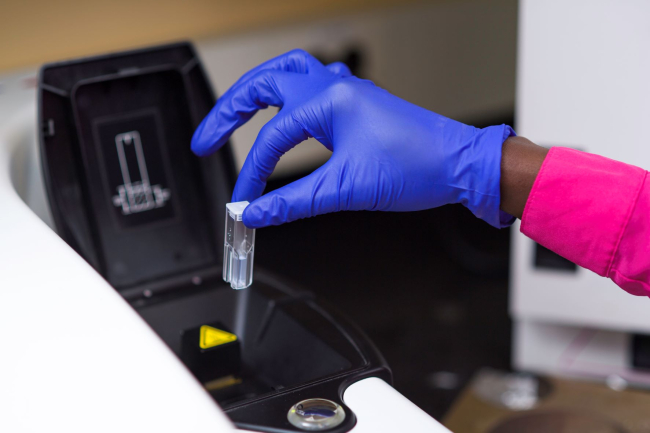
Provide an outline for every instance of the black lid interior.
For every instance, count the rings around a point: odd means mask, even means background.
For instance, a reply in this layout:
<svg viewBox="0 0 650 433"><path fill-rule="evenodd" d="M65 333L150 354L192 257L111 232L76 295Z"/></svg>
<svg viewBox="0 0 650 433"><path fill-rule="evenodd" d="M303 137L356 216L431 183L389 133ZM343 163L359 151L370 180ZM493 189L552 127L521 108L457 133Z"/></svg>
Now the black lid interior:
<svg viewBox="0 0 650 433"><path fill-rule="evenodd" d="M58 233L117 289L127 289L145 285L150 289L172 277L200 275L221 267L225 202L229 201L234 178L232 155L228 144L211 157L200 159L190 152L190 142L193 131L214 104L215 100L204 72L191 44L184 43L173 45L43 66L39 83L42 162L50 204Z"/></svg>

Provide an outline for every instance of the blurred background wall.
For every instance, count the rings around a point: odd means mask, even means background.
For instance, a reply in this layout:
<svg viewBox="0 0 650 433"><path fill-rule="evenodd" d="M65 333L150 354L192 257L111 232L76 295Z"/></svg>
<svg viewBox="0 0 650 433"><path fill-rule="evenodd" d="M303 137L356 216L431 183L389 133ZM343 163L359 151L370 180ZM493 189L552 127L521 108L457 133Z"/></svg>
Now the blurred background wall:
<svg viewBox="0 0 650 433"><path fill-rule="evenodd" d="M0 22L0 74L20 70L34 71L41 63L185 39L195 40L217 92L223 92L243 73L260 62L296 47L305 48L326 62L341 60L352 64L357 74L414 103L465 122L480 123L511 118L514 111L517 0L496 0L488 2L472 0L393 1L389 0L333 0L219 1L191 0L187 1L69 0L53 2L38 0L9 1L4 0ZM310 169L325 161L330 154L318 144L309 141L281 159L276 175L284 175ZM237 163L241 165L260 128L276 111L267 109L233 136Z"/></svg>
<svg viewBox="0 0 650 433"><path fill-rule="evenodd" d="M267 27L328 16L333 16L382 6L404 4L409 2L394 0L276 0L272 1L256 0L190 0L184 1L162 0L68 0L56 1L34 0L9 1L5 0L2 5L0 60L0 69L12 68L65 58L127 48L183 38L200 38L234 33L261 27Z"/></svg>

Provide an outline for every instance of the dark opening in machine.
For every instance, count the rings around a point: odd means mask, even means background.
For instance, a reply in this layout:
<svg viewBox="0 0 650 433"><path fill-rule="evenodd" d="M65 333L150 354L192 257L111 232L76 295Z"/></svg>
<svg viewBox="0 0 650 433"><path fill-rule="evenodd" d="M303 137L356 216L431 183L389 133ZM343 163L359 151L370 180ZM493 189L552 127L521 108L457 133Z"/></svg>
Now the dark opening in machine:
<svg viewBox="0 0 650 433"><path fill-rule="evenodd" d="M347 416L332 432L349 431L357 420L341 399L346 386L364 377L377 376L390 382L390 371L375 347L355 326L310 294L263 270L256 270L256 281L249 289L234 291L221 278L225 203L229 202L235 177L234 164L229 144L208 158L198 158L190 152L191 134L216 101L196 53L188 42L48 65L41 69L39 88L40 145L46 189L57 233L95 268L123 296L187 366L238 426L263 431L300 431L286 419L289 408L305 398L319 397L340 404Z"/></svg>

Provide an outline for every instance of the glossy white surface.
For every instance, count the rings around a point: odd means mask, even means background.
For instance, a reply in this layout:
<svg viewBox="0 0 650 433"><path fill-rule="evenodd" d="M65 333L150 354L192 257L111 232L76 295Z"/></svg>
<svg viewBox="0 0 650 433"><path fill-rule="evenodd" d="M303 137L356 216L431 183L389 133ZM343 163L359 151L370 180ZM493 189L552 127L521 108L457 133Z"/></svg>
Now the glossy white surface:
<svg viewBox="0 0 650 433"><path fill-rule="evenodd" d="M344 402L356 413L358 424L352 429L353 433L392 432L405 433L410 432L449 433L449 430L407 399L384 381L378 378L367 378L350 385L344 393Z"/></svg>
<svg viewBox="0 0 650 433"><path fill-rule="evenodd" d="M25 164L39 164L28 157L35 140L35 100L33 91L26 91L20 98L5 94L1 95L0 152L0 336L2 347L0 362L0 432L42 432L47 431L84 432L148 431L171 432L188 431L223 432L231 430L231 423L188 371L149 327L103 279L44 223L18 196L12 178L26 196L38 195L37 175L21 172ZM13 102L8 109L4 102Z"/></svg>

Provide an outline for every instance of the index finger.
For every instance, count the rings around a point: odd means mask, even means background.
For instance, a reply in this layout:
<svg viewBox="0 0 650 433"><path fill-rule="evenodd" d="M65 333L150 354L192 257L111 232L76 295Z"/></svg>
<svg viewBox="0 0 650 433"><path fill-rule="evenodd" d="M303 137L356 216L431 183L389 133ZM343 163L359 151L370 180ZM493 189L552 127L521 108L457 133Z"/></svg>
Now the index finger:
<svg viewBox="0 0 650 433"><path fill-rule="evenodd" d="M235 130L250 119L257 111L270 105L281 107L285 101L282 93L283 83L283 76L294 74L272 70L260 70L249 79L233 87L220 98L215 106L203 120L194 133L191 143L191 149L197 156L206 156L218 150L224 145Z"/></svg>
<svg viewBox="0 0 650 433"><path fill-rule="evenodd" d="M217 103L197 128L192 138L191 148L194 153L200 156L206 156L220 149L227 141L234 130L249 120L257 111L270 105L282 106L282 97L273 81L274 76L287 72L306 74L320 70L330 73L318 60L303 49L295 49L265 62L254 68L245 74L218 99Z"/></svg>

